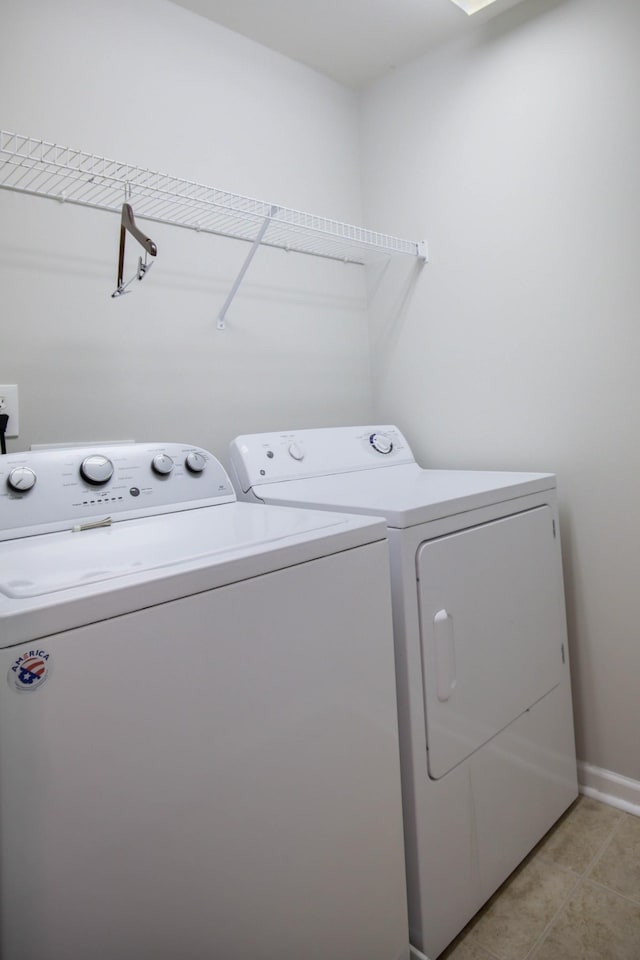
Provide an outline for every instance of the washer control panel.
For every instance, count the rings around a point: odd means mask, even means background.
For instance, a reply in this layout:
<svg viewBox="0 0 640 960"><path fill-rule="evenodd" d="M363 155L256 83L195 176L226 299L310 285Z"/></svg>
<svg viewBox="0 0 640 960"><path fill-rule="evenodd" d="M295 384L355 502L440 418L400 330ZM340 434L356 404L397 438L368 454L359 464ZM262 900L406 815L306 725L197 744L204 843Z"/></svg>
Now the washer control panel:
<svg viewBox="0 0 640 960"><path fill-rule="evenodd" d="M315 477L414 462L414 458L406 440L397 427L389 425L311 429L278 433L267 433L239 436L232 442L230 451L232 472L239 488L246 493L253 487L260 484Z"/></svg>
<svg viewBox="0 0 640 960"><path fill-rule="evenodd" d="M0 541L51 531L79 528L96 524L231 502L236 499L229 477L220 463L212 454L201 448L177 443L127 443L87 447L62 447L10 454L0 457Z"/></svg>

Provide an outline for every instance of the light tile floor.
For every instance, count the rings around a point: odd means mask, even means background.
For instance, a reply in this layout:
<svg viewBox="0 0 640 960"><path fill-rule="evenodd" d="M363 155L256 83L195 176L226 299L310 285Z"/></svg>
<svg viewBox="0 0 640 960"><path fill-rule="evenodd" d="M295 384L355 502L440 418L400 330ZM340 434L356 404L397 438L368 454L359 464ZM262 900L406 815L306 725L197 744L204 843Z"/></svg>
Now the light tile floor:
<svg viewBox="0 0 640 960"><path fill-rule="evenodd" d="M439 960L640 960L640 818L581 796L444 953Z"/></svg>

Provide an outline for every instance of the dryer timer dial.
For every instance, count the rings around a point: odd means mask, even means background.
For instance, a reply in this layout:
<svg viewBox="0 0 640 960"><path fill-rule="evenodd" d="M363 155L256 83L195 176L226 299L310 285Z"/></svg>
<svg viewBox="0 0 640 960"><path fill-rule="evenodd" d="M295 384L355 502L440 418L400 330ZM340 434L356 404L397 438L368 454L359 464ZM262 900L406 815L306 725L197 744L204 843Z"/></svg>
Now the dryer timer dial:
<svg viewBox="0 0 640 960"><path fill-rule="evenodd" d="M393 449L393 442L387 435L380 433L372 433L369 438L369 441L372 447L380 454L390 454Z"/></svg>

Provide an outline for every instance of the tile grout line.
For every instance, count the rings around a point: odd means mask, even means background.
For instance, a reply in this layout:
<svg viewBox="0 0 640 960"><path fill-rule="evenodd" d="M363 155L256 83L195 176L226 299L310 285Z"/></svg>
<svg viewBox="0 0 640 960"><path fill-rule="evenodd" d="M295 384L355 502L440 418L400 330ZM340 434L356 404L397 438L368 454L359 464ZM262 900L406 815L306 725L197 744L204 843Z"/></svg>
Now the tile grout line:
<svg viewBox="0 0 640 960"><path fill-rule="evenodd" d="M530 949L521 960L533 960L535 953L543 943L550 930L569 901L584 881L584 876L574 872L575 880L573 885L561 901L557 909L543 930Z"/></svg>
<svg viewBox="0 0 640 960"><path fill-rule="evenodd" d="M621 814L608 836L603 842L601 847L596 853L585 870L583 876L586 878L597 864L603 857L606 850L622 825L624 821L624 814Z"/></svg>
<svg viewBox="0 0 640 960"><path fill-rule="evenodd" d="M538 859L542 866L559 870L564 874L571 874L573 882L567 892L559 902L551 917L533 943L525 953L519 956L516 960L534 960L553 927L578 891L587 884L595 886L635 906L640 906L640 897L636 900L588 877L606 852L614 838L621 829L627 815L622 811L617 811L617 815L597 845L594 853L581 871L561 863L555 862L552 855L546 855L544 851L546 837L524 858L521 867L530 859ZM504 955L484 944L479 938L475 943L487 960L505 960ZM476 918L496 897L495 893L477 914ZM548 832L553 833L554 828ZM599 807L602 802L597 802Z"/></svg>
<svg viewBox="0 0 640 960"><path fill-rule="evenodd" d="M494 952L483 946L479 945L480 948L489 960L504 960L504 958L499 957Z"/></svg>
<svg viewBox="0 0 640 960"><path fill-rule="evenodd" d="M596 887L636 907L640 906L640 899L636 900L616 890L588 877L586 873L578 876L576 882L567 895L539 938L526 956L521 960L535 960L535 953L542 945L551 928L568 902L580 888L588 885ZM593 859L587 869L591 868L598 862L616 831L617 825L608 840L603 843L603 849Z"/></svg>
<svg viewBox="0 0 640 960"><path fill-rule="evenodd" d="M571 874L579 878L582 876L578 871L561 863L554 861L553 857L540 852L537 856L538 861L544 866L550 866L555 868L566 874L566 873Z"/></svg>
<svg viewBox="0 0 640 960"><path fill-rule="evenodd" d="M601 858L625 818L621 814L607 835L602 841L594 855L580 874L576 871L566 868L576 876L576 881L561 902L557 910L527 954L521 960L534 960L535 953L539 949L561 913L581 886L588 882L587 878L589 873Z"/></svg>
<svg viewBox="0 0 640 960"><path fill-rule="evenodd" d="M640 898L634 898L621 892L598 881L589 878L585 878L585 882L621 899L636 907L640 906Z"/></svg>

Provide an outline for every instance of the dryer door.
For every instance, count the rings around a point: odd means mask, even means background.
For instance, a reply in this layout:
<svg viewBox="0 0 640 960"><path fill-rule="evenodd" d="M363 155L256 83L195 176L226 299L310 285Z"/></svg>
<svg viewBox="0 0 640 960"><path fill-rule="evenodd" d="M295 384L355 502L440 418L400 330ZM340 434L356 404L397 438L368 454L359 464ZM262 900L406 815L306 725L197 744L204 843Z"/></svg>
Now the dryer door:
<svg viewBox="0 0 640 960"><path fill-rule="evenodd" d="M566 626L558 542L555 538L551 507L544 506L423 543L417 551L417 566L429 773L438 780L535 703L560 682Z"/></svg>

